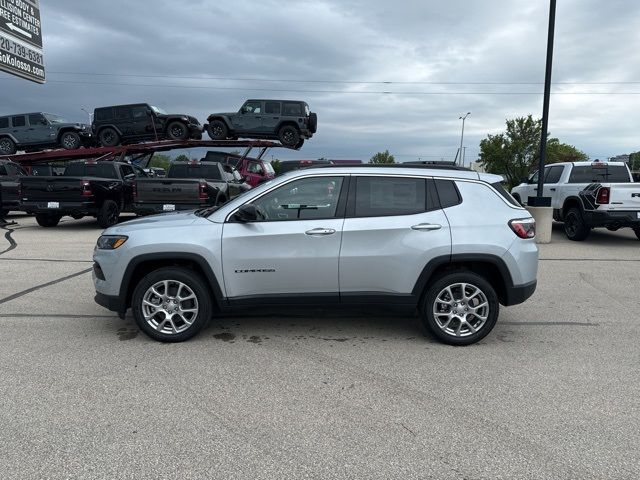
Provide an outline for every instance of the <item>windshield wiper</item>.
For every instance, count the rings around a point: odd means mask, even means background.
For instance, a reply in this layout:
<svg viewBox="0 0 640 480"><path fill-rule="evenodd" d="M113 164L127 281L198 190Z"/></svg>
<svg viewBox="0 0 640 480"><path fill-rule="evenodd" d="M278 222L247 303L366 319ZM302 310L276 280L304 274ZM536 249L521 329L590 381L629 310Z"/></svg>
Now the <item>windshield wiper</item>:
<svg viewBox="0 0 640 480"><path fill-rule="evenodd" d="M213 206L198 209L194 211L194 214L200 217L205 217L209 215L221 207L217 205Z"/></svg>

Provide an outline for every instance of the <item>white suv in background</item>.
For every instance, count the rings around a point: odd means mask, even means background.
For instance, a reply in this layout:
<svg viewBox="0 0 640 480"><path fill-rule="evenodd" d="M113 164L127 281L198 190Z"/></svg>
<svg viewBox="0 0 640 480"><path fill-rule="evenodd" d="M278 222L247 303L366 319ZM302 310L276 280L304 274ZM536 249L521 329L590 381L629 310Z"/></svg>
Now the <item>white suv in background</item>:
<svg viewBox="0 0 640 480"><path fill-rule="evenodd" d="M123 316L129 307L138 325L148 336L161 341L182 341L196 334L213 315L240 309L333 307L343 308L349 305L379 309L384 306L403 307L410 313L418 309L422 322L441 341L456 345L469 345L488 335L498 319L499 304L512 305L525 301L535 291L538 262L534 219L501 187L501 177L457 169L369 167L350 166L306 169L285 174L239 196L223 206L182 213L166 214L129 221L105 230L94 251L95 301Z"/></svg>

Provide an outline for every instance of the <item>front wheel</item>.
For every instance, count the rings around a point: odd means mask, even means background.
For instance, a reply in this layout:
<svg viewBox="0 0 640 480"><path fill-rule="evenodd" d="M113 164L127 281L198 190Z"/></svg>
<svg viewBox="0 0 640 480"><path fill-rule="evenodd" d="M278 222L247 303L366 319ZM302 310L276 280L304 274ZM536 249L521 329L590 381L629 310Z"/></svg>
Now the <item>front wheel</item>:
<svg viewBox="0 0 640 480"><path fill-rule="evenodd" d="M81 144L81 140L79 135L74 132L65 132L60 138L60 146L67 150L74 150L80 148Z"/></svg>
<svg viewBox="0 0 640 480"><path fill-rule="evenodd" d="M170 122L167 128L167 134L170 139L175 140L184 140L188 138L189 133L187 127L184 123L178 121Z"/></svg>
<svg viewBox="0 0 640 480"><path fill-rule="evenodd" d="M107 228L116 224L118 221L120 213L120 210L116 202L112 200L105 200L97 216L97 221L98 225L102 228Z"/></svg>
<svg viewBox="0 0 640 480"><path fill-rule="evenodd" d="M139 328L150 337L156 340L164 342L179 342L191 338L201 330L211 317L212 309L212 303L210 293L204 280L200 275L189 269L177 267L168 267L156 270L144 277L136 287L132 296L132 308L134 318Z"/></svg>
<svg viewBox="0 0 640 480"><path fill-rule="evenodd" d="M445 275L434 282L425 293L422 305L421 319L425 327L435 336L444 343L460 346L469 345L477 342L486 336L494 327L498 319L499 305L497 295L493 287L481 276L472 272L460 272Z"/></svg>
<svg viewBox="0 0 640 480"><path fill-rule="evenodd" d="M570 208L564 218L564 227L565 233L568 239L574 241L581 241L585 239L589 236L591 229L585 223L579 208Z"/></svg>
<svg viewBox="0 0 640 480"><path fill-rule="evenodd" d="M47 227L48 228L57 226L60 221L61 217L60 215L42 214L36 214L36 220L39 225L43 227Z"/></svg>

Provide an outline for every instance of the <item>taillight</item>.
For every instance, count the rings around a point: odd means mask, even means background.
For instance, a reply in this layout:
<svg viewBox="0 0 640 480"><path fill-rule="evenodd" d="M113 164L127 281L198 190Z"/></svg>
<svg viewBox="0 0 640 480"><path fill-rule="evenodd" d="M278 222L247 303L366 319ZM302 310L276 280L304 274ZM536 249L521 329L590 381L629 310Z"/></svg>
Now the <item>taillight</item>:
<svg viewBox="0 0 640 480"><path fill-rule="evenodd" d="M509 226L517 236L523 239L530 239L535 237L535 220L532 218L528 218L524 219L516 219L509 221Z"/></svg>
<svg viewBox="0 0 640 480"><path fill-rule="evenodd" d="M610 188L608 187L602 187L598 190L596 202L598 204L609 204L610 198Z"/></svg>
<svg viewBox="0 0 640 480"><path fill-rule="evenodd" d="M135 202L137 199L137 194L138 196L137 189L137 182L133 181L135 182L132 182L132 195Z"/></svg>
<svg viewBox="0 0 640 480"><path fill-rule="evenodd" d="M81 195L84 197L89 197L93 196L93 194L90 183L88 180L82 180L81 183Z"/></svg>
<svg viewBox="0 0 640 480"><path fill-rule="evenodd" d="M201 200L205 200L209 199L209 197L207 189L207 183L205 182L200 182L199 185L199 199Z"/></svg>

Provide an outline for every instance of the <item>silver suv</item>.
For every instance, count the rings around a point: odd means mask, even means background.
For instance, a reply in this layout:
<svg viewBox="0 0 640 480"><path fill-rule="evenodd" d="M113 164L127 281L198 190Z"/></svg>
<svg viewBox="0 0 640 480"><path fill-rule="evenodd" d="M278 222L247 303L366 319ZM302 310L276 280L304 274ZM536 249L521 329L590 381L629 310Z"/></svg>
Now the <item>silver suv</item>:
<svg viewBox="0 0 640 480"><path fill-rule="evenodd" d="M242 308L336 306L356 305L378 309L382 306L405 307L410 313L417 309L424 326L444 343L467 346L487 336L497 321L499 306L519 304L534 294L538 263L534 220L502 187L499 176L452 169L374 167L366 168L350 166L306 169L285 174L241 195L223 206L183 213L172 213L133 220L107 229L99 239L94 252L95 302L124 316L129 307L140 329L157 341L184 341L197 333L214 314Z"/></svg>

